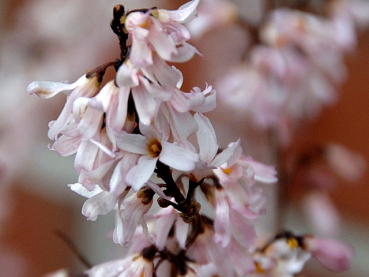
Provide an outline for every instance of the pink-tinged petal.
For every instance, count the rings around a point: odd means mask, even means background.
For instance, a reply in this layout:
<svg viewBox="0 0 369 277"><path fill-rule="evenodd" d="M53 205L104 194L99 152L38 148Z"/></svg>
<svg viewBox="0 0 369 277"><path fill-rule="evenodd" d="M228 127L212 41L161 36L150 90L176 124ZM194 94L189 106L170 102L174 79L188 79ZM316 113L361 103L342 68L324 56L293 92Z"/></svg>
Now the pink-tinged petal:
<svg viewBox="0 0 369 277"><path fill-rule="evenodd" d="M188 112L190 109L190 102L186 96L185 93L177 89L176 88L173 92L172 97L170 100L170 103L174 109L181 113Z"/></svg>
<svg viewBox="0 0 369 277"><path fill-rule="evenodd" d="M199 100L197 97L195 98L190 97L190 109L193 111L199 112L203 113L213 111L216 107L216 91L212 89L212 86L207 86L205 90L202 92L203 96L204 99ZM196 92L196 88L194 88L195 93Z"/></svg>
<svg viewBox="0 0 369 277"><path fill-rule="evenodd" d="M186 249L186 243L188 235L189 229L189 224L184 222L177 214L177 219L175 223L175 235L180 247L183 249Z"/></svg>
<svg viewBox="0 0 369 277"><path fill-rule="evenodd" d="M58 153L63 157L69 156L76 153L81 143L81 138L80 136L76 137L70 137L63 135L56 141L53 144L50 148L50 150L56 151Z"/></svg>
<svg viewBox="0 0 369 277"><path fill-rule="evenodd" d="M148 39L152 45L156 52L162 59L167 60L171 60L172 55L176 54L177 52L176 46L175 43L172 38L162 31L163 28L161 23L155 19L153 17L152 22L154 23L152 27L150 29L150 34L148 38Z"/></svg>
<svg viewBox="0 0 369 277"><path fill-rule="evenodd" d="M94 185L94 186L93 190L89 190L84 186L80 183L76 183L74 184L70 184L67 186L71 188L70 189L78 194L87 198L90 198L102 192L103 191L98 185Z"/></svg>
<svg viewBox="0 0 369 277"><path fill-rule="evenodd" d="M226 247L229 243L231 238L231 233L229 213L229 204L224 190L216 190L216 204L214 224L214 233L215 231L214 241L218 243L221 243L222 247Z"/></svg>
<svg viewBox="0 0 369 277"><path fill-rule="evenodd" d="M129 32L135 35L134 36L140 38L138 39L143 39L148 36L148 30L145 28L140 26L146 26L150 24L150 16L148 13L138 12L132 12L126 17L124 25L128 32Z"/></svg>
<svg viewBox="0 0 369 277"><path fill-rule="evenodd" d="M76 81L77 87L71 93L68 97L65 105L62 111L57 120L50 123L49 126L50 128L48 133L48 137L53 140L55 140L59 134L63 132L66 127L71 121L74 115L72 114L74 102L80 97L91 97L95 96L98 91L99 85L96 77L89 79L83 76Z"/></svg>
<svg viewBox="0 0 369 277"><path fill-rule="evenodd" d="M255 224L251 221L241 213L234 209L230 208L229 213L230 221L231 227L232 225L231 231L233 238L243 247L247 249L254 245L256 237Z"/></svg>
<svg viewBox="0 0 369 277"><path fill-rule="evenodd" d="M160 108L168 122L171 127L173 136L177 142L183 145L188 145L187 138L198 130L198 127L192 115L188 112L184 113L180 113L174 109L172 106L167 103L163 103Z"/></svg>
<svg viewBox="0 0 369 277"><path fill-rule="evenodd" d="M40 81L35 81L31 83L30 83L27 88L27 93L32 94L30 95L35 94L40 97L45 99L50 98L62 92L68 93L74 89L75 89L77 85L76 83L70 84L60 82Z"/></svg>
<svg viewBox="0 0 369 277"><path fill-rule="evenodd" d="M166 88L175 88L182 77L182 72L177 69L173 66L168 65L166 62L157 55L154 55L153 62L153 64L145 68L141 69L145 76L151 80L153 82L158 83L162 86Z"/></svg>
<svg viewBox="0 0 369 277"><path fill-rule="evenodd" d="M95 134L101 130L101 127L103 123L103 112L92 108L87 108L87 109L77 127L77 129L80 133L82 135L82 139L91 139Z"/></svg>
<svg viewBox="0 0 369 277"><path fill-rule="evenodd" d="M255 172L255 180L258 181L265 183L272 183L277 181L278 180L276 176L277 172L273 166L268 166L256 161L255 161L250 157L241 157L242 161L245 161L247 164L251 165Z"/></svg>
<svg viewBox="0 0 369 277"><path fill-rule="evenodd" d="M155 228L156 238L157 236L156 245L157 247L160 251L163 250L166 245L167 240L169 232L173 226L174 223L178 215L176 211L175 211L173 207L169 207L163 209L156 222Z"/></svg>
<svg viewBox="0 0 369 277"><path fill-rule="evenodd" d="M128 172L126 178L126 183L131 186L133 190L137 191L145 185L145 183L149 180L153 173L157 162L158 158L151 158L147 156L141 156L138 161L137 165L131 168Z"/></svg>
<svg viewBox="0 0 369 277"><path fill-rule="evenodd" d="M132 45L131 50L129 54L129 58L134 68L139 68L144 67L153 63L152 55L152 51L149 47L147 42L146 39L142 40L136 37L134 37L132 41ZM142 29L146 31L148 30L144 29Z"/></svg>
<svg viewBox="0 0 369 277"><path fill-rule="evenodd" d="M132 90L132 94L136 107L136 108L140 121L141 122L146 125L150 125L152 120L156 114L159 106L157 101L147 90L144 86L145 85L140 84L138 87L134 87Z"/></svg>
<svg viewBox="0 0 369 277"><path fill-rule="evenodd" d="M116 154L110 150L107 146L93 139L90 139L90 142L96 145L101 150L106 154L112 158L116 158Z"/></svg>
<svg viewBox="0 0 369 277"><path fill-rule="evenodd" d="M177 22L168 22L170 23L166 23L165 26L176 45L178 45L190 39L191 37L191 35L189 31L186 26Z"/></svg>
<svg viewBox="0 0 369 277"><path fill-rule="evenodd" d="M94 221L96 220L98 215L102 215L106 214L112 210L116 204L117 202L117 197L115 194L108 192L104 191L100 193L93 196L85 202L82 208L82 214L86 216L88 220Z"/></svg>
<svg viewBox="0 0 369 277"><path fill-rule="evenodd" d="M110 180L109 185L110 191L116 194L116 195L120 195L127 187L127 185L125 181L125 178L128 172L137 162L139 158L139 154L132 154L127 152L126 154L125 152L122 158L116 166Z"/></svg>
<svg viewBox="0 0 369 277"><path fill-rule="evenodd" d="M153 201L147 204L143 204L141 198L137 198L137 194L135 193L125 200L121 209L120 214L123 221L123 235L124 241L123 245L128 246L128 245L132 239L138 224L140 223L142 224L141 220L146 213L148 212L152 205Z"/></svg>
<svg viewBox="0 0 369 277"><path fill-rule="evenodd" d="M96 169L86 172L84 172L85 177L88 181L88 182L92 184L96 184L100 182L101 180L107 173L111 168L116 161L114 160L112 160L105 163L100 164Z"/></svg>
<svg viewBox="0 0 369 277"><path fill-rule="evenodd" d="M146 185L151 188L154 192L158 194L158 196L164 199L168 200L172 199L171 198L165 195L163 191L159 185L149 180L149 181L146 182Z"/></svg>
<svg viewBox="0 0 369 277"><path fill-rule="evenodd" d="M217 138L213 127L209 119L200 113L195 113L194 118L199 128L196 134L197 139L199 146L199 150L200 160L209 163L213 160L218 150Z"/></svg>
<svg viewBox="0 0 369 277"><path fill-rule="evenodd" d="M112 97L111 102L109 106L106 110L106 125L110 128L115 132L119 132L122 131L127 118L127 112L128 100L130 92L130 88L128 87L123 87L118 90L119 91L114 92L114 94Z"/></svg>
<svg viewBox="0 0 369 277"><path fill-rule="evenodd" d="M129 60L120 66L117 72L116 77L116 82L119 87L134 87L138 86L139 82L136 69L134 69L132 64Z"/></svg>
<svg viewBox="0 0 369 277"><path fill-rule="evenodd" d="M231 144L228 148L224 150L218 155L215 158L211 163L213 166L218 167L222 165L227 162L228 167L232 166L235 162L235 161L239 159L242 153L242 149L240 146L240 139L235 142Z"/></svg>
<svg viewBox="0 0 369 277"><path fill-rule="evenodd" d="M176 50L171 56L168 60L172 62L185 62L189 60L196 54L202 56L200 52L193 46L185 42L184 41L181 45L177 46Z"/></svg>
<svg viewBox="0 0 369 277"><path fill-rule="evenodd" d="M93 168L99 149L98 147L87 140L85 140L81 142L81 143L76 154L74 165L76 172L79 173L82 169L86 171L91 171Z"/></svg>
<svg viewBox="0 0 369 277"><path fill-rule="evenodd" d="M115 95L119 94L120 89L115 85L114 80L111 80L104 86L96 96L95 98L97 102L101 105L102 111L107 112L109 108L110 107Z"/></svg>
<svg viewBox="0 0 369 277"><path fill-rule="evenodd" d="M329 196L324 191L318 190L320 191L312 191L305 194L303 200L303 210L308 220L313 227L316 235L322 236L335 237L340 230L340 218L338 210L332 202Z"/></svg>
<svg viewBox="0 0 369 277"><path fill-rule="evenodd" d="M172 96L173 89L167 89L164 87L160 85L154 83L150 83L148 80L143 77L140 77L140 81L144 86L147 92L151 94L153 97L161 101L165 101L169 100Z"/></svg>
<svg viewBox="0 0 369 277"><path fill-rule="evenodd" d="M142 154L147 154L148 152L147 147L148 143L148 139L145 137L141 135L137 134L129 134L127 133L122 135L118 138L117 143L120 149L124 150L131 153Z"/></svg>
<svg viewBox="0 0 369 277"><path fill-rule="evenodd" d="M234 269L239 275L237 276L248 276L255 272L255 264L253 259L252 259L251 255L246 254L249 249L248 247L246 248L242 246L244 245L239 244L236 240L232 239L225 251L229 261L230 261L230 264L234 265ZM288 276L284 276L283 277L287 277ZM282 277L282 276L281 274L280 277Z"/></svg>
<svg viewBox="0 0 369 277"><path fill-rule="evenodd" d="M181 23L184 23L189 21L193 19L196 15L196 9L200 1L201 0L193 0L183 5L177 10L170 11L166 10L159 9L158 12L158 19L162 22L168 22L171 20Z"/></svg>
<svg viewBox="0 0 369 277"><path fill-rule="evenodd" d="M340 176L350 181L355 181L362 177L366 169L366 162L362 156L347 149L341 145L337 144L329 144L326 149L325 155L328 162L331 168Z"/></svg>
<svg viewBox="0 0 369 277"><path fill-rule="evenodd" d="M311 252L314 258L315 258L324 266L330 270L336 272L344 271L350 268L351 261L354 256L354 252L353 247L349 245L339 241L331 239L324 239L312 237L304 237L304 245L306 246L307 250Z"/></svg>
<svg viewBox="0 0 369 277"><path fill-rule="evenodd" d="M115 226L113 234L113 242L115 243L123 246L125 242L124 237L124 229L123 220L121 216L119 215L119 211L116 213ZM119 206L119 203L118 204Z"/></svg>
<svg viewBox="0 0 369 277"><path fill-rule="evenodd" d="M56 140L59 133L63 132L62 131L72 119L73 118L72 109L74 100L70 97L67 100L65 105L57 120L50 122L49 124L50 130L49 128L48 135L49 139L54 140Z"/></svg>
<svg viewBox="0 0 369 277"><path fill-rule="evenodd" d="M161 141L162 150L158 159L163 163L175 169L185 171L190 171L194 169L196 163L199 159L198 153L195 153L188 149L180 147L172 143Z"/></svg>

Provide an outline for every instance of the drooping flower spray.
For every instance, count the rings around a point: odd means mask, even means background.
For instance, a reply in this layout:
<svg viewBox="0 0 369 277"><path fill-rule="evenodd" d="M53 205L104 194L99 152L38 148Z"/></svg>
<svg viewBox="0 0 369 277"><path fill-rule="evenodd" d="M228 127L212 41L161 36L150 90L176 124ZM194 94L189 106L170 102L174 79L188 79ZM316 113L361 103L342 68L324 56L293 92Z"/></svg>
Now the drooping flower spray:
<svg viewBox="0 0 369 277"><path fill-rule="evenodd" d="M126 11L122 5L115 6L110 27L118 37L121 52L119 58L89 71L72 84L43 81L33 82L27 88L28 92L46 99L62 92L67 96L66 104L58 118L50 123L48 136L55 142L49 147L63 156L75 155L74 167L79 176L77 183L70 185L71 190L87 198L81 212L90 220L113 211L116 215L113 239L115 243L129 248L127 256L117 260L94 266L84 272L90 276L291 276L301 270L306 260L312 255L332 270L342 270L347 268L354 252L350 247L342 243L320 240L311 236L301 236L288 232L281 232L263 246L256 246L255 221L266 212L264 206L266 199L261 188L255 182L276 183L276 172L273 167L261 164L244 155L239 139L224 149L219 149L216 135L211 122L204 114L216 108L216 93L212 86L205 84L203 90L197 87L188 92L182 91L183 75L171 62L186 62L199 52L189 43L190 33L183 24L194 18L200 0L193 0L173 11L155 8ZM105 72L111 66L117 71L114 79L106 81ZM212 213L205 215L202 209L203 203L198 199L204 199L212 208ZM330 257L329 247L338 250Z"/></svg>

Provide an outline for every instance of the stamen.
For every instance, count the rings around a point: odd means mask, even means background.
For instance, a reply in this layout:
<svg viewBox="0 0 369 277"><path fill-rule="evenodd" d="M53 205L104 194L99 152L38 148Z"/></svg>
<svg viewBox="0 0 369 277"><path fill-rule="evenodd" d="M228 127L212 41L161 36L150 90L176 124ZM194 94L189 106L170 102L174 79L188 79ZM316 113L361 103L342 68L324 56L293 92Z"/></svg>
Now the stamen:
<svg viewBox="0 0 369 277"><path fill-rule="evenodd" d="M291 250L293 250L299 247L299 244L296 238L288 238L287 240L287 244L288 244Z"/></svg>
<svg viewBox="0 0 369 277"><path fill-rule="evenodd" d="M153 158L155 158L159 156L161 152L162 148L160 141L156 139L151 139L148 144L148 148L149 156Z"/></svg>
<svg viewBox="0 0 369 277"><path fill-rule="evenodd" d="M224 169L223 167L222 170L225 174L230 175L232 172L232 168L230 167Z"/></svg>

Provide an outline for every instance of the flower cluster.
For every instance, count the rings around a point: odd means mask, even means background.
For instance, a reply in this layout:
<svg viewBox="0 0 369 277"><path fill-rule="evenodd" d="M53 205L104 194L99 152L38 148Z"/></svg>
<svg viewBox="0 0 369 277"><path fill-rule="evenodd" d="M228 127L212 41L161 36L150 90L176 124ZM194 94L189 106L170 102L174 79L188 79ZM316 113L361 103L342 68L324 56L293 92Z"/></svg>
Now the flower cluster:
<svg viewBox="0 0 369 277"><path fill-rule="evenodd" d="M216 28L220 22L227 24L234 22L246 28L246 32L250 43L244 54L245 59L233 65L231 70L216 84L219 98L227 106L241 115L250 119L253 125L263 130L273 130L278 133L280 141L285 144L289 142L296 125L307 118L313 118L320 110L321 106L333 103L337 99L336 89L342 82L346 74L346 69L344 63L344 54L352 52L356 45L356 31L357 27L367 26L369 22L369 4L362 1L355 1L337 0L328 5L318 2L306 1L305 6L295 1L297 7L288 7L284 6L271 10L266 18L258 24L250 24L242 20L229 1L216 1L207 4L207 13L191 26L195 33L199 33ZM218 15L225 4L227 8L222 17Z"/></svg>
<svg viewBox="0 0 369 277"><path fill-rule="evenodd" d="M209 119L202 114L215 109L215 91L208 84L204 90L196 87L189 92L181 91L183 79L182 73L169 63L186 61L199 52L187 42L191 35L183 24L195 16L199 0L194 0L173 11L154 8L126 11L122 5L115 6L111 26L118 38L121 51L120 59L102 65L88 72L72 84L42 81L32 82L26 90L43 98L49 98L62 92L67 95L66 103L58 118L50 123L48 137L56 141L49 147L63 156L75 155L74 167L79 176L77 183L70 185L71 190L87 198L81 212L90 220L96 220L98 216L117 211L113 239L116 244L129 247L129 252L126 258L96 266L86 271L89 276L166 276L170 271L172 276L245 276L279 269L279 261L284 259L283 255L273 257L266 269L259 257L270 252L260 251L252 252L256 239L255 220L265 212L264 205L266 199L256 182L272 183L276 181L276 172L273 167L262 164L243 154L240 140L232 143L225 149L219 149L214 129ZM211 208L210 216L202 212L200 202L202 193ZM114 80L103 80L107 67L115 67L116 73ZM310 253L317 247L309 249L301 244L297 245ZM151 209L156 202L160 209Z"/></svg>

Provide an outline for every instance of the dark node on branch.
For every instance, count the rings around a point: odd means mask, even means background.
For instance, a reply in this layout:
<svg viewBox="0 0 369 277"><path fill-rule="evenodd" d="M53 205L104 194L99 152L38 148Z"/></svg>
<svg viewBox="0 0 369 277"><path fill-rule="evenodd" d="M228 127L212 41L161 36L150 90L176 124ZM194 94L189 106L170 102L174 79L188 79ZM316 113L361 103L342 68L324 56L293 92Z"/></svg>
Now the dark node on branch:
<svg viewBox="0 0 369 277"><path fill-rule="evenodd" d="M113 11L113 18L111 21L111 28L116 35L118 36L121 53L120 56L120 65L124 62L127 56L128 49L126 43L128 39L128 34L125 30L125 29L124 25L126 16L127 16L125 12L124 6L120 5L115 5Z"/></svg>
<svg viewBox="0 0 369 277"><path fill-rule="evenodd" d="M86 73L86 78L90 78L97 77L98 82L101 83L106 71L108 67L112 66L116 67L120 62L119 60L115 60L114 62L109 62L99 66L97 68L90 70Z"/></svg>
<svg viewBox="0 0 369 277"><path fill-rule="evenodd" d="M142 257L150 261L152 261L154 259L155 255L157 252L158 251L155 245L151 245L151 246L145 248L141 251L141 255L144 256Z"/></svg>

